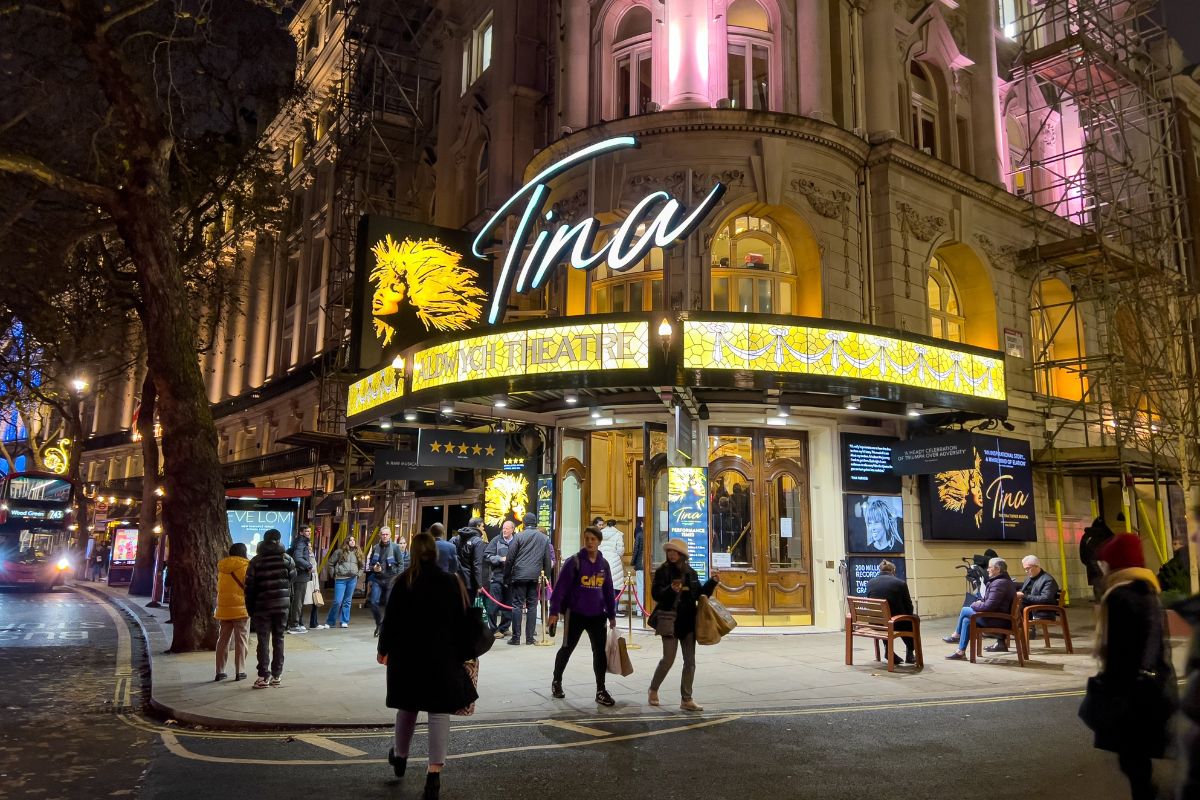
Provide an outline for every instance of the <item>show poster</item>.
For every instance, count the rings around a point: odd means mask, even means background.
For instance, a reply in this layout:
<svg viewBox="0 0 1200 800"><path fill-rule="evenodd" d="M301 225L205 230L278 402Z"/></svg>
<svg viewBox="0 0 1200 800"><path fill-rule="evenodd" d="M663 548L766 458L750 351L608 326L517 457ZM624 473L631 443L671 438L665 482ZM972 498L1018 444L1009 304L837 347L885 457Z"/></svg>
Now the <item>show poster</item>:
<svg viewBox="0 0 1200 800"><path fill-rule="evenodd" d="M138 540L138 528L116 528L113 533L110 557L111 564L121 566L134 564L136 560Z"/></svg>
<svg viewBox="0 0 1200 800"><path fill-rule="evenodd" d="M1029 443L1023 440L975 434L972 441L971 464L968 468L935 473L920 479L925 540L1008 541L1036 541L1037 533L1033 494L1033 473Z"/></svg>
<svg viewBox="0 0 1200 800"><path fill-rule="evenodd" d="M709 546L708 470L704 467L668 467L668 537L683 539L688 545L689 563L698 575L702 583L708 580L709 572Z"/></svg>
<svg viewBox="0 0 1200 800"><path fill-rule="evenodd" d="M290 546L299 510L298 502L293 500L265 500L253 498L226 498L227 518L232 541L246 544L249 557L253 557L265 533L272 529L280 531L284 548Z"/></svg>
<svg viewBox="0 0 1200 800"><path fill-rule="evenodd" d="M840 437L842 452L843 484L841 489L845 492L863 492L879 494L899 494L901 490L901 477L893 470L891 458L892 446L899 441L894 437L849 433L842 433Z"/></svg>
<svg viewBox="0 0 1200 800"><path fill-rule="evenodd" d="M471 250L471 233L372 215L361 219L358 238L352 341L353 365L359 370L374 370L410 346L440 334L470 330L484 321L484 307L493 283L491 261L475 257Z"/></svg>
<svg viewBox="0 0 1200 800"><path fill-rule="evenodd" d="M872 557L853 556L846 559L847 569L847 585L848 593L852 596L861 597L866 596L868 582L879 574L879 565L882 558ZM902 580L906 580L906 571L905 560L902 556L886 559L896 566L896 576ZM897 613L893 608L892 613Z"/></svg>
<svg viewBox="0 0 1200 800"><path fill-rule="evenodd" d="M846 530L847 552L857 554L899 554L904 552L903 498L899 496L875 495L847 493L843 495Z"/></svg>
<svg viewBox="0 0 1200 800"><path fill-rule="evenodd" d="M554 529L553 525L555 482L554 474L542 474L537 476L536 487L536 512L538 519L538 526L545 532L552 533Z"/></svg>

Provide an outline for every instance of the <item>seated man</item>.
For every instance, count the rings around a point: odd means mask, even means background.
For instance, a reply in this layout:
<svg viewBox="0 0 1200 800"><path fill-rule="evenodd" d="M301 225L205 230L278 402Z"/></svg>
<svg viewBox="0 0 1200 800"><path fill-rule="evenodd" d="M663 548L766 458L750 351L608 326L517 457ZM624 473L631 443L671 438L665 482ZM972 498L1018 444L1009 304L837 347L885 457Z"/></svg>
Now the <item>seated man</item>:
<svg viewBox="0 0 1200 800"><path fill-rule="evenodd" d="M1021 600L1022 608L1035 605L1057 605L1060 588L1055 579L1042 569L1038 557L1034 555L1028 555L1022 559L1022 567L1027 577L1017 595ZM1034 619L1054 619L1057 615L1051 611L1034 612Z"/></svg>
<svg viewBox="0 0 1200 800"><path fill-rule="evenodd" d="M891 616L910 615L914 613L913 605L907 584L896 576L896 569L893 563L885 559L879 563L879 574L867 582L866 593L867 598L887 600ZM906 649L905 664L915 664L913 638L903 638ZM894 630L913 631L912 621L903 620L895 623ZM885 656L898 664L896 653L887 653L887 642L884 642Z"/></svg>
<svg viewBox="0 0 1200 800"><path fill-rule="evenodd" d="M969 637L970 617L982 612L994 612L1006 614L1010 611L1016 592L1016 586L1007 573L1007 563L1002 559L997 557L990 560L988 568L988 580L983 589L983 597L961 610L955 633L943 638L943 642L959 644L959 648L946 658L950 660L965 660ZM1002 641L985 649L991 652L1004 652L1008 650L1006 642ZM999 621L994 618L989 618L989 625L997 625Z"/></svg>

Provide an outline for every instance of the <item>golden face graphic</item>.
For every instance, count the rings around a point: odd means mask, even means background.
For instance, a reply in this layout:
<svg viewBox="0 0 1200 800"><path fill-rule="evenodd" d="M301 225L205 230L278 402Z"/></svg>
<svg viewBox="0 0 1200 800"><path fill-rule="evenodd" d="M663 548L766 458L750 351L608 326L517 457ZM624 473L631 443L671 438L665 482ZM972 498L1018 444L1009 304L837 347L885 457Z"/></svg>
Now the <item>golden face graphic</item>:
<svg viewBox="0 0 1200 800"><path fill-rule="evenodd" d="M398 331L419 321L425 330L441 332L467 329L480 320L486 292L477 285L478 273L461 265L462 255L434 239L404 239L398 243L390 234L371 248L376 263L368 278L375 288L372 300L372 315L376 336L385 346L391 343Z"/></svg>
<svg viewBox="0 0 1200 800"><path fill-rule="evenodd" d="M981 527L983 518L984 500L983 491L982 460L980 452L976 449L974 453L974 469L958 470L935 474L936 489L939 501L945 510L973 517L977 528Z"/></svg>
<svg viewBox="0 0 1200 800"><path fill-rule="evenodd" d="M529 486L528 481L523 474L501 472L490 477L485 484L485 507L483 516L486 524L499 527L506 519L522 520L526 512Z"/></svg>

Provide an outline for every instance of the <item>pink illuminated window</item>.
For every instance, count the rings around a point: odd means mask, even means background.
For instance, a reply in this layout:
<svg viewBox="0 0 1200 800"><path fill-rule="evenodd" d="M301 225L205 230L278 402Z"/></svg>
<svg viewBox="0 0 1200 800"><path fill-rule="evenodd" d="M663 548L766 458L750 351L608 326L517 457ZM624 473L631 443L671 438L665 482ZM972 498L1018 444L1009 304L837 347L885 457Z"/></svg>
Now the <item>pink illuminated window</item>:
<svg viewBox="0 0 1200 800"><path fill-rule="evenodd" d="M618 118L628 117L646 112L652 99L653 60L652 55L652 20L649 10L640 6L634 6L623 15L617 28L612 51L615 70L613 114Z"/></svg>
<svg viewBox="0 0 1200 800"><path fill-rule="evenodd" d="M727 71L727 97L731 107L759 110L770 110L770 88L771 54L773 38L768 15L761 5L754 0L734 0L727 8L727 23L728 37L726 63Z"/></svg>

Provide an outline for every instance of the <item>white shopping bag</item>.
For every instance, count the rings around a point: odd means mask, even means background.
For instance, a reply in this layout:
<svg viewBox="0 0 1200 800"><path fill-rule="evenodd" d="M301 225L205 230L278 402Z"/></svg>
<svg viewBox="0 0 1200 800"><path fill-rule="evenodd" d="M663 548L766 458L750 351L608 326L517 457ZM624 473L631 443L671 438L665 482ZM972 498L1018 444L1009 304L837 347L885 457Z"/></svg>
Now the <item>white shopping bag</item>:
<svg viewBox="0 0 1200 800"><path fill-rule="evenodd" d="M619 635L615 628L609 628L606 646L607 672L613 674L618 675L622 675L622 667L619 642Z"/></svg>

